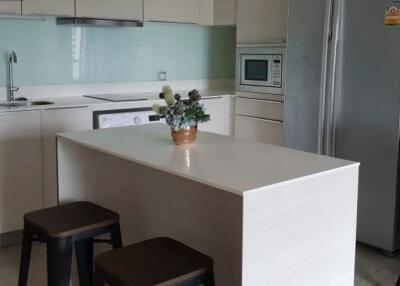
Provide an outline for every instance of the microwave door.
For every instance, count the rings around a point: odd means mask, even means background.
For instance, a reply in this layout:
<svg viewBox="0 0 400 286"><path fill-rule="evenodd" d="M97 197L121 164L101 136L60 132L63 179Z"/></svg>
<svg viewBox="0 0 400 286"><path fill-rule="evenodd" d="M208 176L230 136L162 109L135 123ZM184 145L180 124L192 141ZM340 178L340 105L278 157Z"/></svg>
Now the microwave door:
<svg viewBox="0 0 400 286"><path fill-rule="evenodd" d="M241 85L260 86L269 86L270 80L270 76L271 78L270 72L272 69L272 58L267 55L243 55L242 58Z"/></svg>

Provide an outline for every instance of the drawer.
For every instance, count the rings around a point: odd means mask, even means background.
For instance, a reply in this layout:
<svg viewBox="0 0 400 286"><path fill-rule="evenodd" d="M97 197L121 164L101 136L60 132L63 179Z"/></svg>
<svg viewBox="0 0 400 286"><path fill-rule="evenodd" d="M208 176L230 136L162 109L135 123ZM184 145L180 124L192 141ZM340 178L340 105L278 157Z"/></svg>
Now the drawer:
<svg viewBox="0 0 400 286"><path fill-rule="evenodd" d="M235 118L235 137L248 140L266 143L276 145L283 146L283 122L279 121L270 120L237 115Z"/></svg>
<svg viewBox="0 0 400 286"><path fill-rule="evenodd" d="M240 98L236 98L236 115L240 115L245 116L281 121L283 120L284 106L283 102L277 101L273 101L254 99Z"/></svg>

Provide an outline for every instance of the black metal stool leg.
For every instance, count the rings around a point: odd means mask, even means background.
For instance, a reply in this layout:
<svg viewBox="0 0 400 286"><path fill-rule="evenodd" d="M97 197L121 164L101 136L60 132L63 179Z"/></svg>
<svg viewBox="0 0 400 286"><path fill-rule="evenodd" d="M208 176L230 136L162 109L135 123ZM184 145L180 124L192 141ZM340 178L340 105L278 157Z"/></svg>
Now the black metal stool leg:
<svg viewBox="0 0 400 286"><path fill-rule="evenodd" d="M73 245L72 239L69 238L65 239L60 239L52 238L47 241L47 259L48 281L48 286L70 286L71 268Z"/></svg>
<svg viewBox="0 0 400 286"><path fill-rule="evenodd" d="M76 242L75 245L77 261L79 277L80 286L92 286L93 276L93 238L88 239Z"/></svg>
<svg viewBox="0 0 400 286"><path fill-rule="evenodd" d="M18 286L26 286L27 284L29 273L29 269L31 253L32 245L32 236L30 232L26 226L24 227L22 244L21 257L19 275Z"/></svg>
<svg viewBox="0 0 400 286"><path fill-rule="evenodd" d="M119 223L117 223L112 226L111 227L110 234L111 238L111 242L114 249L121 248L122 248L123 245L122 244L121 232Z"/></svg>
<svg viewBox="0 0 400 286"><path fill-rule="evenodd" d="M207 274L205 280L203 284L205 285L203 286L215 286L215 283L214 274L215 273L211 272Z"/></svg>

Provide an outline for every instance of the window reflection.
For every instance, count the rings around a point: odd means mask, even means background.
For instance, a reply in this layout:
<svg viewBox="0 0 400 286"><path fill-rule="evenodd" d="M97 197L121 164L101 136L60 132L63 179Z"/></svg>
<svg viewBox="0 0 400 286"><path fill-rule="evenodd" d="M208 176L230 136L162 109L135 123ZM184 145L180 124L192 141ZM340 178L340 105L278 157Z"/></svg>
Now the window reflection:
<svg viewBox="0 0 400 286"><path fill-rule="evenodd" d="M191 157L190 150L185 150L185 157L186 165L187 167L191 167Z"/></svg>
<svg viewBox="0 0 400 286"><path fill-rule="evenodd" d="M74 27L72 30L72 74L73 80L78 80L82 78L84 74L84 64L85 56L84 52L86 49L85 47L86 43L85 38L85 33L86 31L81 27Z"/></svg>

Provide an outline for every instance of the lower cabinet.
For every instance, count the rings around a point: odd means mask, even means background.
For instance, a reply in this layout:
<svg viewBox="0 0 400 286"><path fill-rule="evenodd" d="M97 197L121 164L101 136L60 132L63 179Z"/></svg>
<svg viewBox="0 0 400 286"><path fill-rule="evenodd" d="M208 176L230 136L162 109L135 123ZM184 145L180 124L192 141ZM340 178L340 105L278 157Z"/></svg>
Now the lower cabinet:
<svg viewBox="0 0 400 286"><path fill-rule="evenodd" d="M206 113L210 114L211 118L210 122L199 124L199 130L217 134L231 136L232 109L231 98L232 97L226 96L225 97L221 97L206 99L205 98L202 102L206 110Z"/></svg>
<svg viewBox="0 0 400 286"><path fill-rule="evenodd" d="M249 140L271 144L276 145L283 145L283 123L279 121L241 116L235 116L235 137Z"/></svg>
<svg viewBox="0 0 400 286"><path fill-rule="evenodd" d="M234 136L238 138L261 142L276 145L283 145L284 132L283 129L283 117L284 103L280 101L266 100L255 99L239 97L235 99L235 105Z"/></svg>
<svg viewBox="0 0 400 286"><path fill-rule="evenodd" d="M23 215L28 212L39 209L43 207L42 184L42 157L41 132L40 111L29 111L25 112L13 112L0 114L0 216L0 234L23 229Z"/></svg>
<svg viewBox="0 0 400 286"><path fill-rule="evenodd" d="M76 131L90 130L93 126L92 112L89 107L81 107L77 108L55 109L41 111L42 123L43 164L43 194L45 207L53 206L57 204L57 162L56 139L56 134L58 133Z"/></svg>

